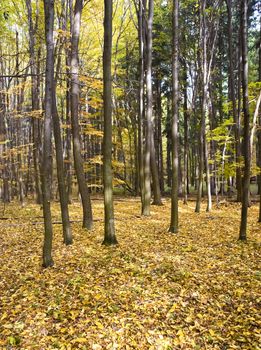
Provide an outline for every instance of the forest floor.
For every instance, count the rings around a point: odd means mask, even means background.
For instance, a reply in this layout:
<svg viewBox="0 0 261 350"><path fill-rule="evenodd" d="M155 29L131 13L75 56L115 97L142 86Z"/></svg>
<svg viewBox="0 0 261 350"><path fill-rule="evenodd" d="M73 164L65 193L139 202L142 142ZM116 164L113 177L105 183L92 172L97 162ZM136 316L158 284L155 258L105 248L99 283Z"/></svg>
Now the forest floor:
<svg viewBox="0 0 261 350"><path fill-rule="evenodd" d="M240 214L240 204L224 203L219 209L215 208L211 213L206 213L204 204L200 214L194 213L194 201L187 206L180 203L180 234L168 234L170 215L170 202L167 198L162 207L152 207L151 218L140 217L140 200L119 198L115 202L115 211L118 246L109 248L101 245L103 237L103 203L101 198L93 201L95 223L93 232L88 232L81 228L81 208L79 203L74 203L70 208L74 238L73 246L65 247L62 243L61 224L54 225L55 240L53 248L54 268L45 269L41 267L42 242L43 238L42 212L38 206L31 204L22 209L16 204L7 205L5 214L6 220L0 220L0 349L84 349L88 350L119 349L157 350L194 349L217 349L222 350L235 349L248 350L260 349L261 321L259 305L261 300L260 242L261 224L257 223L258 205L252 206L249 211L248 243L238 242ZM58 203L53 206L54 220L60 220Z"/></svg>

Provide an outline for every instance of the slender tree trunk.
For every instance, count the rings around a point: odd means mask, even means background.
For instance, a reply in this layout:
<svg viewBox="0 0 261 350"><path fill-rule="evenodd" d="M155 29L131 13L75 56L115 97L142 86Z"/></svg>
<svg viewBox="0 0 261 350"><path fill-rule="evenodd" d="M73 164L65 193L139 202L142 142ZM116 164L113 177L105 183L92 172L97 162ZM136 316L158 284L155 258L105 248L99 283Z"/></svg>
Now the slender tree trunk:
<svg viewBox="0 0 261 350"><path fill-rule="evenodd" d="M200 32L199 36L200 44L199 60L201 68L200 74L201 74L202 91L201 114L200 122L199 141L199 171L198 188L196 205L195 212L200 212L202 193L203 182L204 162L204 147L205 125L205 120L206 94L206 85L205 87L207 71L206 52L206 27L205 18L206 0L202 0L200 3Z"/></svg>
<svg viewBox="0 0 261 350"><path fill-rule="evenodd" d="M170 96L168 96L167 101L167 110L166 127L167 145L167 155L166 159L167 177L167 185L170 189L171 188L172 174L171 168L172 170L171 161L171 118L171 107L170 109L171 100Z"/></svg>
<svg viewBox="0 0 261 350"><path fill-rule="evenodd" d="M184 204L187 204L188 190L188 121L189 117L188 108L188 103L187 84L188 84L187 79L187 68L185 64L184 71L184 120L184 189L183 187L184 195Z"/></svg>
<svg viewBox="0 0 261 350"><path fill-rule="evenodd" d="M153 133L152 131L151 138L151 157L150 161L151 165L152 185L153 191L153 203L151 204L160 206L162 205L161 196L160 185L159 178L159 174L157 165L155 148L154 137Z"/></svg>
<svg viewBox="0 0 261 350"><path fill-rule="evenodd" d="M138 133L139 161L139 174L140 180L139 178L141 197L141 211L143 214L145 202L144 193L144 157L143 159L144 151L143 133L144 127L144 96L144 21L143 4L143 0L139 0L139 4L137 16L138 16L138 26L139 48L139 98L138 96L139 102L138 129Z"/></svg>
<svg viewBox="0 0 261 350"><path fill-rule="evenodd" d="M241 29L242 51L242 65L243 69L242 78L242 95L243 103L244 125L243 141L244 159L244 170L243 183L242 202L241 219L239 239L243 241L247 240L247 217L249 201L250 168L251 163L250 140L250 116L249 112L248 89L248 57L247 40L248 36L247 31L247 22L248 0L241 0Z"/></svg>
<svg viewBox="0 0 261 350"><path fill-rule="evenodd" d="M147 21L147 35L146 58L146 94L147 98L146 113L146 134L144 154L144 205L142 209L142 213L145 217L150 215L151 193L151 174L150 170L151 154L152 127L153 98L152 93L152 28L153 24L154 4L154 0L149 0L148 16Z"/></svg>
<svg viewBox="0 0 261 350"><path fill-rule="evenodd" d="M257 146L258 152L257 159L259 168L261 169L261 112L259 115L259 129L257 133L258 143L258 148ZM260 29L259 48L259 64L258 77L258 81L261 81L261 26ZM260 196L259 215L259 222L261 222L261 172L258 176L258 193Z"/></svg>
<svg viewBox="0 0 261 350"><path fill-rule="evenodd" d="M64 174L64 169L63 150L61 132L60 124L57 107L56 100L56 80L53 87L52 113L54 134L56 153L57 174L58 182L58 186L60 201L61 213L62 217L63 233L64 243L67 245L72 244L72 235L70 225L68 205L68 195L66 189Z"/></svg>
<svg viewBox="0 0 261 350"><path fill-rule="evenodd" d="M65 57L66 65L66 108L66 125L67 125L65 138L66 170L66 181L68 197L68 202L71 203L72 201L72 154L71 135L71 131L70 127L71 123L71 104L70 85L71 81L70 80L70 69L71 55L71 51L66 44L65 52L66 58ZM67 0L66 9L66 13L64 26L64 30L68 30L67 26L68 18L70 25L70 32L72 32L73 16L72 4L72 0Z"/></svg>
<svg viewBox="0 0 261 350"><path fill-rule="evenodd" d="M238 58L238 71L237 92L237 112L238 128L239 138L241 139L242 135L241 121L242 101L241 91L242 81L242 46L241 29L241 25L239 25L238 36L238 48L237 52ZM238 202L242 202L243 181L243 173L242 169L243 157L242 150L243 146L242 141L240 142L239 155L239 164L241 177L238 181L237 186L237 200ZM240 12L241 2L239 1L238 7L239 9L239 14Z"/></svg>
<svg viewBox="0 0 261 350"><path fill-rule="evenodd" d="M260 128L258 132L258 151L259 163L258 165L260 169L261 167L261 115L259 115L259 126ZM259 194L260 198L259 199L259 215L258 222L261 222L261 174L259 174L258 178Z"/></svg>
<svg viewBox="0 0 261 350"><path fill-rule="evenodd" d="M232 4L231 0L226 0L227 9L228 17L228 33L229 55L229 87L232 105L232 112L234 124L235 142L235 160L237 165L236 170L236 177L237 197L237 201L241 202L241 169L239 165L241 153L240 148L241 147L240 142L240 123L239 116L237 112L236 100L235 91L234 65L233 58L233 35L232 12Z"/></svg>
<svg viewBox="0 0 261 350"><path fill-rule="evenodd" d="M171 205L171 220L169 230L169 232L174 233L178 233L178 168L179 164L178 157L178 115L179 111L178 107L179 93L179 32L179 0L173 0L173 42L172 65L172 125L172 182Z"/></svg>
<svg viewBox="0 0 261 350"><path fill-rule="evenodd" d="M37 70L35 42L35 34L38 24L38 11L36 17L36 23L34 28L33 23L32 7L31 0L26 0L29 30L29 51L30 55L31 75L32 85L31 89L32 107L32 111L36 111L39 110L39 93L37 81ZM39 171L40 157L39 152L40 144L39 140L40 140L39 128L38 123L39 125L39 121L35 116L32 121L33 125L33 142L34 144L33 151L34 174L36 197L36 202L41 205L42 201L42 196L40 183L39 176Z"/></svg>
<svg viewBox="0 0 261 350"><path fill-rule="evenodd" d="M53 38L54 16L54 0L47 0L44 2L45 20L46 52L47 52L46 63L45 99L44 135L43 142L43 150L41 175L42 181L42 189L43 205L44 225L45 231L44 235L43 258L43 267L49 267L53 265L53 260L51 255L52 249L52 239L53 235L52 228L51 205L50 207L51 195L50 191L51 185L51 181L50 177L51 171L52 149L51 142L51 130L52 108L53 89L54 69L54 45Z"/></svg>
<svg viewBox="0 0 261 350"><path fill-rule="evenodd" d="M81 197L83 209L83 227L91 230L93 226L93 221L91 203L89 191L86 182L83 165L83 161L81 153L81 145L79 123L79 96L80 92L79 71L79 60L78 55L79 39L82 9L83 5L83 0L76 0L75 4L73 21L71 43L71 116L72 128L73 148L74 162L77 180Z"/></svg>
<svg viewBox="0 0 261 350"><path fill-rule="evenodd" d="M204 135L204 152L205 160L206 174L206 178L207 196L207 206L206 210L207 212L211 211L212 207L212 202L211 189L210 176L210 172L208 156L208 145L206 136L206 132Z"/></svg>
<svg viewBox="0 0 261 350"><path fill-rule="evenodd" d="M18 150L17 157L17 178L18 188L19 198L22 208L24 205L24 193L23 174L21 169L22 167L22 155L20 151L21 150ZM22 138L21 131L22 125L21 120L22 119L18 118L16 124L16 147L19 148L22 142ZM21 88L19 88L19 81L17 78L16 83L16 84L18 88L17 94L16 105L17 113L21 113L21 103L22 103L21 99L22 95ZM16 71L18 75L19 67L19 35L17 31L16 34Z"/></svg>
<svg viewBox="0 0 261 350"><path fill-rule="evenodd" d="M158 145L158 162L159 174L160 188L162 194L164 191L164 176L163 157L163 153L162 132L162 101L161 84L161 80L159 77L156 82L157 90L157 126L156 131L157 129L157 133L156 137Z"/></svg>
<svg viewBox="0 0 261 350"><path fill-rule="evenodd" d="M103 150L103 172L104 194L104 238L103 245L113 245L117 244L117 241L115 233L114 220L113 191L112 155L112 84L111 71L112 49L112 24L113 0L104 0L105 11L104 16L104 41L103 64L103 81L104 117L104 127Z"/></svg>

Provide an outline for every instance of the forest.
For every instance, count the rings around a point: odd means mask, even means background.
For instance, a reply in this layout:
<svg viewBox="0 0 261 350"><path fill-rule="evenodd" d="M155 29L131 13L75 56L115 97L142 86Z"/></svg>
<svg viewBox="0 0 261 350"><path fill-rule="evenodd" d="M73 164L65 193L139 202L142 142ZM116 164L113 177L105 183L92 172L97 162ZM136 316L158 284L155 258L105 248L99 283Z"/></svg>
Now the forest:
<svg viewBox="0 0 261 350"><path fill-rule="evenodd" d="M24 349L145 350L259 350L261 342L260 292L261 288L261 65L261 3L255 0L0 0L0 342L0 350Z"/></svg>

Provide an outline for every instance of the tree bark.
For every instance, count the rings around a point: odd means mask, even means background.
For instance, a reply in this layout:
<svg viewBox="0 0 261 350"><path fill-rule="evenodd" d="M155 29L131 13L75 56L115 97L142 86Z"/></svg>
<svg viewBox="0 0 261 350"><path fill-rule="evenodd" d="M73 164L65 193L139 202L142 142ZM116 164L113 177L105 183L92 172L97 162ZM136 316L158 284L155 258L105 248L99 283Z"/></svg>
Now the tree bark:
<svg viewBox="0 0 261 350"><path fill-rule="evenodd" d="M242 187L241 178L241 169L239 165L241 153L240 148L241 148L240 141L240 123L239 116L237 112L236 100L235 91L234 65L233 58L233 40L232 42L233 35L232 12L232 4L231 0L226 0L228 19L228 33L229 55L229 83L230 97L232 104L232 112L234 124L235 144L235 150L236 172L236 179L237 197L237 201L241 202L241 191Z"/></svg>
<svg viewBox="0 0 261 350"><path fill-rule="evenodd" d="M143 4L143 0L139 0L139 7L137 11L138 21L138 25L139 47L139 103L138 128L138 137L139 155L138 160L139 158L139 181L140 185L141 205L141 213L143 213L144 207L144 160L143 156L144 152L143 138L144 110L144 23Z"/></svg>
<svg viewBox="0 0 261 350"><path fill-rule="evenodd" d="M38 11L36 17L36 23L34 28L33 22L32 7L31 0L26 0L27 14L28 18L29 34L29 48L31 71L31 75L32 85L31 90L32 108L32 112L40 109L39 100L39 92L37 80L37 67L35 41L35 34L38 24ZM40 152L39 153L40 146L39 121L37 117L33 117L32 123L33 133L33 141L34 145L33 150L34 175L36 197L36 202L41 205L42 202L42 196L40 183L39 176Z"/></svg>
<svg viewBox="0 0 261 350"><path fill-rule="evenodd" d="M146 134L144 154L144 204L142 209L142 213L145 217L150 215L151 195L151 174L150 170L151 154L152 127L153 100L152 91L152 32L154 9L154 0L149 0L148 16L147 21L147 35L146 58L146 94L147 98L146 113Z"/></svg>
<svg viewBox="0 0 261 350"><path fill-rule="evenodd" d="M188 145L188 121L189 117L188 106L188 100L187 85L188 83L187 78L188 80L187 73L187 68L185 63L184 72L184 122L184 186L183 190L184 196L184 204L187 204L188 190L188 150L189 152Z"/></svg>
<svg viewBox="0 0 261 350"><path fill-rule="evenodd" d="M20 203L23 208L24 205L24 189L22 167L22 157L21 152L18 151L17 156L17 180L19 197ZM21 127L22 129L21 121L20 117L19 119L18 117L16 124L16 146L18 149L22 142ZM18 88L16 102L16 107L17 113L21 113L21 108L22 100L21 102L23 92L19 86L19 81L17 78L16 83L16 84ZM18 74L19 68L19 35L17 31L16 32L16 71Z"/></svg>
<svg viewBox="0 0 261 350"><path fill-rule="evenodd" d="M104 127L103 150L103 172L104 194L104 236L103 245L114 245L118 243L116 238L114 220L113 191L112 155L112 84L111 71L112 49L112 24L113 0L104 0L105 11L104 16L104 40L103 63L103 89L104 111Z"/></svg>
<svg viewBox="0 0 261 350"><path fill-rule="evenodd" d="M153 191L153 203L151 204L161 206L162 204L161 197L160 184L159 179L159 175L156 158L155 145L153 132L152 131L151 138L151 157L150 161L151 165L152 185Z"/></svg>
<svg viewBox="0 0 261 350"><path fill-rule="evenodd" d="M80 138L79 117L79 96L80 92L79 71L79 60L78 56L79 38L80 32L81 16L83 5L83 0L76 0L75 5L74 12L72 29L71 46L71 119L72 127L73 149L74 162L77 180L81 197L83 209L83 227L91 230L93 226L93 221L91 203L89 191L86 182L83 165L83 161L81 153L81 142Z"/></svg>
<svg viewBox="0 0 261 350"><path fill-rule="evenodd" d="M178 115L179 111L178 107L179 93L179 0L173 0L173 42L172 65L172 129L172 181L171 204L171 220L169 230L169 232L174 233L178 233L178 169L179 165L178 154Z"/></svg>
<svg viewBox="0 0 261 350"><path fill-rule="evenodd" d="M68 194L66 188L64 174L63 146L62 143L61 130L56 101L56 81L54 81L52 95L52 118L53 122L54 136L56 152L57 175L58 181L58 186L60 201L61 212L63 228L63 232L64 244L68 245L72 244L72 234L70 225L68 205Z"/></svg>
<svg viewBox="0 0 261 350"><path fill-rule="evenodd" d="M200 212L202 193L203 182L204 162L204 146L205 124L205 117L206 95L206 85L205 87L207 71L206 63L207 65L206 58L206 29L205 18L206 0L202 0L200 3L200 29L199 27L200 32L199 36L200 44L199 61L202 87L201 108L200 128L199 135L199 169L198 188L196 205L195 212Z"/></svg>
<svg viewBox="0 0 261 350"><path fill-rule="evenodd" d="M243 241L247 241L247 217L249 201L249 193L251 156L250 145L250 115L249 111L248 90L248 55L247 40L248 36L247 31L247 22L248 0L241 0L241 30L242 52L242 66L243 70L242 75L242 91L243 109L244 121L243 140L244 162L244 170L243 183L242 200L241 219L239 239Z"/></svg>
<svg viewBox="0 0 261 350"><path fill-rule="evenodd" d="M50 190L51 186L51 180L50 176L51 172L52 152L51 137L52 102L53 94L54 63L54 45L53 38L54 16L54 0L47 0L44 2L45 20L45 26L46 48L47 55L46 60L46 70L45 93L45 108L44 125L43 150L41 175L42 183L43 210L44 222L44 228L45 230L44 235L43 258L43 267L49 267L53 265L52 252L52 240L53 236L51 210L50 204L51 196Z"/></svg>

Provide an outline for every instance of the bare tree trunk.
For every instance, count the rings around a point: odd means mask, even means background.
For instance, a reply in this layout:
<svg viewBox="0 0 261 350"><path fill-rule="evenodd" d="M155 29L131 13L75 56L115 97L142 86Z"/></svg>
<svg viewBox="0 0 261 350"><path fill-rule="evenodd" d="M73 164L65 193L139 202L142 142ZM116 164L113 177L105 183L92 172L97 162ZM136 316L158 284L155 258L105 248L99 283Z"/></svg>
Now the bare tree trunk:
<svg viewBox="0 0 261 350"><path fill-rule="evenodd" d="M187 79L187 68L185 63L184 72L184 122L184 186L183 190L184 194L184 204L187 204L188 190L188 140L188 121L189 117L188 108L188 103L187 84L188 84Z"/></svg>
<svg viewBox="0 0 261 350"><path fill-rule="evenodd" d="M178 157L178 115L179 111L178 107L179 93L179 41L178 37L179 35L179 0L173 0L173 31L173 42L172 65L172 125L172 183L171 206L171 220L169 230L169 232L174 233L178 233L178 168L179 164Z"/></svg>
<svg viewBox="0 0 261 350"><path fill-rule="evenodd" d="M212 207L212 202L211 189L210 176L210 172L208 156L208 145L206 135L205 133L204 138L204 152L205 160L206 174L206 178L207 196L207 206L206 210L207 212L211 211Z"/></svg>
<svg viewBox="0 0 261 350"><path fill-rule="evenodd" d="M242 51L242 65L243 69L242 78L242 94L243 102L244 124L243 142L244 158L244 170L243 183L242 202L241 219L239 239L243 241L247 240L247 217L249 201L249 193L251 156L250 147L250 116L249 112L248 89L248 55L247 40L248 36L247 31L247 22L248 0L241 0L241 29Z"/></svg>
<svg viewBox="0 0 261 350"><path fill-rule="evenodd" d="M259 115L259 128L257 136L258 142L258 155L257 160L258 158L258 165L260 169L261 167L261 112ZM259 46L258 50L259 56L259 60L258 65L259 63L258 70L258 81L261 81L261 26L260 29ZM260 196L259 203L259 215L258 222L261 222L261 172L258 177L258 192Z"/></svg>
<svg viewBox="0 0 261 350"><path fill-rule="evenodd" d="M20 150L18 150L17 155L17 178L18 188L19 198L22 208L24 205L24 189L23 180L22 165L22 156ZM21 120L22 119L18 118L16 124L16 146L18 149L22 142L22 138L21 131L22 125ZM22 101L21 100L23 91L19 87L19 81L17 78L16 83L16 84L18 88L16 102L16 107L17 113L21 113L21 105ZM16 32L16 71L18 75L19 67L19 35L17 31Z"/></svg>
<svg viewBox="0 0 261 350"><path fill-rule="evenodd" d="M232 112L234 124L235 142L235 160L237 165L236 168L236 177L237 197L237 201L241 201L241 169L239 165L241 153L240 148L241 147L240 142L240 123L239 116L237 112L236 100L235 91L234 65L233 58L233 42L232 40L233 36L232 13L232 4L231 0L226 0L227 9L228 17L228 32L229 54L229 87L232 105Z"/></svg>
<svg viewBox="0 0 261 350"><path fill-rule="evenodd" d="M152 28L153 24L154 4L154 0L149 0L148 16L147 21L147 35L146 58L146 94L147 98L146 113L146 134L144 154L144 204L142 209L142 213L145 217L150 215L151 193L151 174L150 170L151 152L152 128L152 112L153 107L152 94Z"/></svg>
<svg viewBox="0 0 261 350"><path fill-rule="evenodd" d="M151 165L152 185L153 191L153 203L151 204L160 206L162 205L161 196L160 186L159 177L159 173L158 171L156 158L155 149L154 136L152 131L151 138L151 157L150 161Z"/></svg>
<svg viewBox="0 0 261 350"><path fill-rule="evenodd" d="M32 7L31 0L26 0L27 13L28 17L29 35L29 51L30 55L31 75L32 85L31 89L32 107L32 111L36 111L39 110L39 94L37 80L37 68L36 57L35 38L35 34L38 24L38 10L37 8L35 28L33 22ZM38 127L39 122L38 118L34 117L32 122L33 124L33 142L34 144L33 151L34 174L36 197L36 202L41 205L42 201L42 196L40 183L39 176L39 171L40 157L39 152L40 144L39 125Z"/></svg>
<svg viewBox="0 0 261 350"><path fill-rule="evenodd" d="M112 24L113 0L104 0L105 11L104 18L104 41L103 64L103 79L104 83L103 88L104 110L104 127L103 150L103 171L104 193L104 230L104 238L103 245L113 245L117 244L117 241L115 233L114 218L113 193L113 184L112 161L112 87L111 70L112 48Z"/></svg>
<svg viewBox="0 0 261 350"><path fill-rule="evenodd" d="M139 0L139 6L137 11L138 21L138 26L139 48L139 103L138 126L138 136L139 158L138 156L139 162L139 177L140 177L139 181L140 185L141 201L141 211L143 214L144 206L144 160L143 156L144 152L143 135L143 128L144 120L143 122L144 112L144 29L143 6L143 0Z"/></svg>
<svg viewBox="0 0 261 350"><path fill-rule="evenodd" d="M79 104L80 84L78 75L79 73L79 60L78 56L79 36L80 32L81 16L83 4L83 0L76 0L75 4L73 22L72 28L71 47L71 118L72 128L73 148L74 162L77 180L81 197L83 209L83 227L91 230L93 226L93 221L91 203L89 191L86 182L83 165L83 161L81 153L81 145L79 125Z"/></svg>
<svg viewBox="0 0 261 350"><path fill-rule="evenodd" d="M68 198L68 202L71 203L72 201L72 158L71 131L70 127L71 123L71 116L70 112L71 108L70 103L71 103L70 88L70 72L71 52L67 44L65 47L65 51L66 59L65 57L66 67L66 101L65 106L66 114L65 112L66 118L66 126L67 124L65 139L65 153L66 163L65 170L66 182ZM67 27L68 20L70 24L70 33L72 30L73 17L72 10L72 0L66 0L66 13L64 23L64 31L69 30Z"/></svg>
<svg viewBox="0 0 261 350"><path fill-rule="evenodd" d="M50 191L51 185L51 180L50 176L51 172L52 148L51 143L51 129L52 107L53 90L54 68L54 45L53 38L54 16L54 0L47 0L44 2L45 20L45 25L46 47L47 54L46 61L46 70L45 93L45 109L44 126L43 151L41 175L42 183L43 209L45 234L44 232L43 261L43 266L48 267L53 265L53 260L51 255L52 249L52 239L53 235L52 226L51 208L50 205L51 195Z"/></svg>
<svg viewBox="0 0 261 350"><path fill-rule="evenodd" d="M56 100L56 80L53 84L52 99L52 113L54 134L56 153L57 174L58 182L58 186L60 201L62 220L63 232L64 244L68 245L72 244L72 235L70 225L68 205L68 195L66 189L64 175L64 171L63 150L61 132L60 124L57 107Z"/></svg>
<svg viewBox="0 0 261 350"><path fill-rule="evenodd" d="M207 65L206 58L206 27L205 18L206 0L202 0L200 3L200 32L199 37L200 43L199 61L201 69L202 92L201 113L200 125L199 140L199 171L198 188L196 205L195 212L200 212L202 193L203 180L204 164L204 146L205 124L205 117L206 95L206 86L205 86L207 70L206 63Z"/></svg>
<svg viewBox="0 0 261 350"><path fill-rule="evenodd" d="M164 176L163 157L163 153L162 132L162 103L161 84L161 80L159 77L156 81L157 93L157 127L156 129L157 133L156 138L158 146L158 160L157 158L159 172L159 176L160 188L162 194L164 191Z"/></svg>

